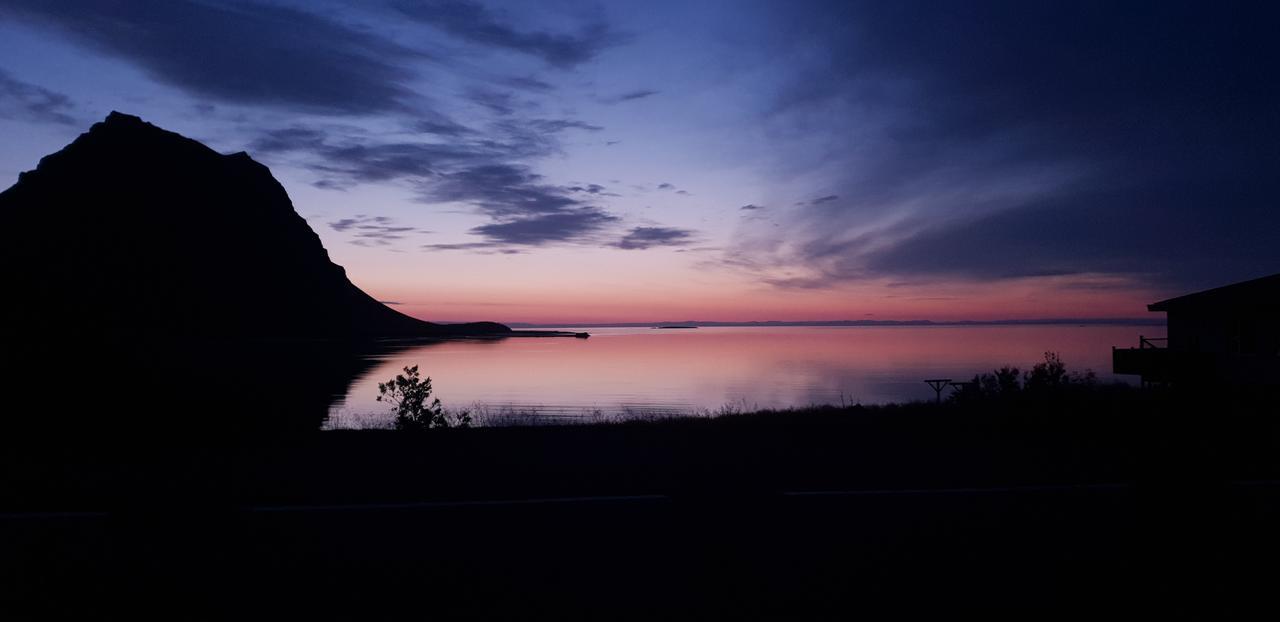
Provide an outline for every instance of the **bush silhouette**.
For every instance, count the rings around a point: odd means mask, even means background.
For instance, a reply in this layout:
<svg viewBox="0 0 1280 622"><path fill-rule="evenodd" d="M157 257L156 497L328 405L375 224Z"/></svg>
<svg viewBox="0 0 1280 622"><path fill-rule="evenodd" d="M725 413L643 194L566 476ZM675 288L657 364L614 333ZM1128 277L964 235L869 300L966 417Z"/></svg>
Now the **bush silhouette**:
<svg viewBox="0 0 1280 622"><path fill-rule="evenodd" d="M459 427L470 427L471 420L469 412L463 411L452 417L444 411L438 398L433 399L431 378L421 378L417 365L403 368L404 374L398 374L392 379L378 385L379 393L377 401L386 402L392 405L395 415L394 427L398 430L417 431L454 426Z"/></svg>
<svg viewBox="0 0 1280 622"><path fill-rule="evenodd" d="M1027 374L1024 380L1024 388L1029 391L1039 391L1057 389L1069 383L1065 364L1056 352L1044 352L1044 362L1036 363Z"/></svg>
<svg viewBox="0 0 1280 622"><path fill-rule="evenodd" d="M1023 397L1060 395L1064 390L1089 389L1097 384L1097 376L1091 369L1084 372L1068 372L1066 365L1056 352L1045 352L1043 361L1034 365L1029 371L1021 372L1017 367L1005 366L992 372L976 375L971 382L965 383L966 388L952 396L958 400L970 400L975 398L1008 400Z"/></svg>
<svg viewBox="0 0 1280 622"><path fill-rule="evenodd" d="M1020 376L1021 372L1017 367L1005 366L989 374L983 374L975 377L970 386L977 387L982 394L988 396L1012 396L1021 390Z"/></svg>

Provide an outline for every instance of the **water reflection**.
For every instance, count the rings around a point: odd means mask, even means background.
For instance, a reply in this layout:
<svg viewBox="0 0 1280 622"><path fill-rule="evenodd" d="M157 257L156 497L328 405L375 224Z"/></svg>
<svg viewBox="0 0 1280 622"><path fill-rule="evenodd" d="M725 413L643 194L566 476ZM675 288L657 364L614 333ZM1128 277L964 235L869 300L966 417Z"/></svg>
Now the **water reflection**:
<svg viewBox="0 0 1280 622"><path fill-rule="evenodd" d="M932 398L932 391L920 380L935 377L965 379L1008 363L1027 368L1049 350L1059 352L1071 369L1091 368L1108 381L1111 345L1129 343L1151 327L1116 326L987 326L979 327L836 327L704 328L676 331L645 329L595 329L591 339L510 339L498 341L452 341L423 345L371 357L371 370L352 382L347 395L332 407L330 426L342 427L376 426L386 421L385 406L375 401L377 383L393 377L403 366L416 365L433 380L436 392L448 408L466 408L480 403L492 410L535 411L550 415L579 416L597 410L605 412L688 412L731 405L749 409L846 402L876 403Z"/></svg>

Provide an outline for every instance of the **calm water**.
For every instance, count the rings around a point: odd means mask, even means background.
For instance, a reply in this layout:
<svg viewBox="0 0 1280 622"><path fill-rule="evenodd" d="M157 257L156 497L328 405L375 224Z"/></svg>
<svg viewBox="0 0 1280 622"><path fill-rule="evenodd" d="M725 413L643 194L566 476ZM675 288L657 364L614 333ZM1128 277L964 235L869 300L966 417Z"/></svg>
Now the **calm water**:
<svg viewBox="0 0 1280 622"><path fill-rule="evenodd" d="M981 327L824 327L656 329L614 328L591 329L592 338L517 338L498 341L465 341L426 345L379 357L376 365L353 383L345 398L332 406L330 427L372 427L389 421L386 405L376 401L377 383L391 378L405 366L418 365L446 407L537 412L549 417L582 416L597 410L610 414L628 412L658 413L714 410L727 405L751 409L847 402L877 403L933 398L923 378L965 379L1008 363L1025 369L1042 359L1044 351L1058 351L1070 370L1094 369L1101 379L1135 380L1110 374L1110 347L1135 345L1139 335L1163 335L1163 326L985 326Z"/></svg>

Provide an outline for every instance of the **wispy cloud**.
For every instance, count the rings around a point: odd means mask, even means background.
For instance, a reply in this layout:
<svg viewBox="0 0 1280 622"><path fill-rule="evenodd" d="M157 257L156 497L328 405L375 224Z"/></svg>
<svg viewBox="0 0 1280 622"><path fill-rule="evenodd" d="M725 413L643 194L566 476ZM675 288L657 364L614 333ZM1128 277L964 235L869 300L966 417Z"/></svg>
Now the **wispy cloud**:
<svg viewBox="0 0 1280 622"><path fill-rule="evenodd" d="M436 114L431 118L414 120L410 125L414 131L443 138L455 139L475 135L476 131L440 114Z"/></svg>
<svg viewBox="0 0 1280 622"><path fill-rule="evenodd" d="M491 242L468 242L464 243L439 243L422 245L421 249L427 251L462 251L471 252L479 254L518 254L523 252L517 249L511 248L501 243Z"/></svg>
<svg viewBox="0 0 1280 622"><path fill-rule="evenodd" d="M66 95L15 79L0 68L0 117L67 125L73 125L78 122L71 114L74 107L70 98Z"/></svg>
<svg viewBox="0 0 1280 622"><path fill-rule="evenodd" d="M472 87L465 97L473 103L499 115L507 116L513 114L521 104L512 92L506 91L499 91L483 87Z"/></svg>
<svg viewBox="0 0 1280 622"><path fill-rule="evenodd" d="M328 186L343 189L355 184L396 181L406 183L423 203L462 203L491 220L470 230L471 234L484 238L484 242L425 245L426 250L457 250L490 251L501 245L529 247L561 243L595 243L600 232L622 221L596 201L619 195L598 184L552 184L521 160L535 159L558 151L557 134L570 131L597 132L601 127L573 119L513 118L498 121L481 130L459 133L449 142L385 142L353 128L288 127L262 133L251 147L264 154L297 155L300 164L324 176ZM383 240L376 229L370 229L366 238ZM343 226L358 226L353 218L337 222Z"/></svg>
<svg viewBox="0 0 1280 622"><path fill-rule="evenodd" d="M609 192L606 187L601 185L592 183L592 184L567 186L567 188L570 192L581 193L603 197L617 197L622 196L617 193Z"/></svg>
<svg viewBox="0 0 1280 622"><path fill-rule="evenodd" d="M352 218L344 218L328 223L331 229L338 232L347 233L352 236L351 243L362 246L388 246L396 241L404 239L410 233L419 232L412 226L397 226L392 218L384 216L375 216L357 215Z"/></svg>
<svg viewBox="0 0 1280 622"><path fill-rule="evenodd" d="M603 131L603 127L577 120L559 119L531 119L524 122L527 127L535 131L552 134L558 133L571 129L575 129L592 132Z"/></svg>
<svg viewBox="0 0 1280 622"><path fill-rule="evenodd" d="M601 185L561 185L549 183L527 165L509 161L513 153L537 154L551 148L540 143L515 146L485 138L473 143L364 143L358 135L332 139L316 128L294 127L265 133L253 146L268 153L304 152L305 165L341 184L399 181L407 182L423 203L460 203L468 205L492 221L473 228L470 233L485 238L485 242L427 245L427 250L491 250L496 245L534 246L592 240L594 234L621 220L587 199L611 195ZM362 221L358 218L338 220L333 227L370 227L364 237L379 240L401 233L383 223ZM581 124L570 122L548 122L541 125L555 131L580 128Z"/></svg>
<svg viewBox="0 0 1280 622"><path fill-rule="evenodd" d="M500 81L506 86L527 91L542 92L549 92L555 89L553 85L545 81L530 77L525 76L521 77L509 77Z"/></svg>
<svg viewBox="0 0 1280 622"><path fill-rule="evenodd" d="M556 242L569 242L600 231L609 225L616 223L619 219L592 205L560 209L554 212L503 219L496 222L476 227L470 231L486 238L491 242L510 245L536 246Z"/></svg>
<svg viewBox="0 0 1280 622"><path fill-rule="evenodd" d="M572 32L556 33L521 29L509 23L480 3L463 0L402 0L394 3L395 8L408 17L430 25L454 37L474 44L531 55L540 58L550 65L560 68L568 69L591 60L603 51L626 40L627 36L601 21L587 22Z"/></svg>
<svg viewBox="0 0 1280 622"><path fill-rule="evenodd" d="M665 246L683 246L693 242L693 232L689 230L669 227L634 227L613 245L618 248L626 250L642 250L654 247Z"/></svg>
<svg viewBox="0 0 1280 622"><path fill-rule="evenodd" d="M659 94L660 91L648 89L641 89L627 92L614 96L601 98L601 103L614 104L644 99Z"/></svg>

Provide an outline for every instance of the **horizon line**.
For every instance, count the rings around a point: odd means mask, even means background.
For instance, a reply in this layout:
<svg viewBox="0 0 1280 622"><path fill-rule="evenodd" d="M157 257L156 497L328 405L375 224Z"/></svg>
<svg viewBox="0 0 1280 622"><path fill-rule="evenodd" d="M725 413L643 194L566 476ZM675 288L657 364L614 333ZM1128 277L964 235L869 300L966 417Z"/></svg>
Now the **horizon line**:
<svg viewBox="0 0 1280 622"><path fill-rule="evenodd" d="M1050 318L971 320L935 320L925 319L903 320L765 320L743 321L693 320L672 320L648 322L567 322L563 323L545 322L502 322L514 328L633 328L665 326L732 327L771 326L949 326L1018 325L1059 325L1072 324L1095 325L1167 326L1167 319L1162 317L1119 317L1115 318ZM463 323L459 322L436 322L442 324Z"/></svg>

